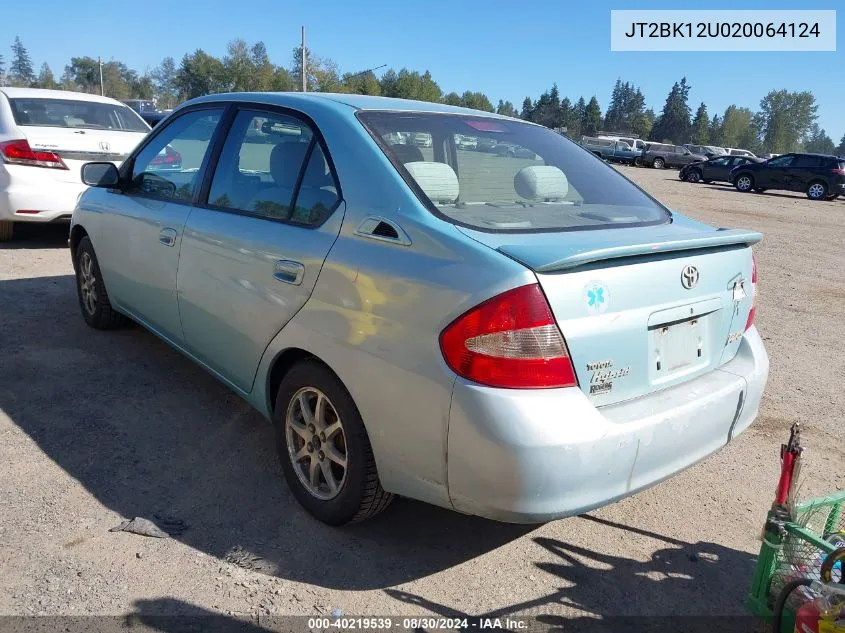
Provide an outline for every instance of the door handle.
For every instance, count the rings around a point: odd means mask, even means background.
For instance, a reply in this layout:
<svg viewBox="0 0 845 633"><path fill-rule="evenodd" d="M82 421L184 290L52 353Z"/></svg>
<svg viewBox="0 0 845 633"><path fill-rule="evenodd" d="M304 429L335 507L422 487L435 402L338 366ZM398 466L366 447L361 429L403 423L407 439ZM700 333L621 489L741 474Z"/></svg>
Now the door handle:
<svg viewBox="0 0 845 633"><path fill-rule="evenodd" d="M173 247L176 241L177 231L172 228L165 228L160 231L159 236L159 242L166 246Z"/></svg>
<svg viewBox="0 0 845 633"><path fill-rule="evenodd" d="M276 280L293 285L300 285L304 275L304 265L299 262L291 260L279 260L275 262L273 276Z"/></svg>

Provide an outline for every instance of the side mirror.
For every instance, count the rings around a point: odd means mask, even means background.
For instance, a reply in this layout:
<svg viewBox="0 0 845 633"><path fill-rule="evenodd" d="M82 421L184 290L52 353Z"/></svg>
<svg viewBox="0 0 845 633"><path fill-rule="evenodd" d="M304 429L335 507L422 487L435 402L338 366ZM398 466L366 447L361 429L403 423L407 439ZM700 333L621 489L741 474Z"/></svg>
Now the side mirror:
<svg viewBox="0 0 845 633"><path fill-rule="evenodd" d="M118 186L120 179L118 169L113 163L107 162L94 162L83 164L81 171L81 178L83 183L91 187L112 188Z"/></svg>

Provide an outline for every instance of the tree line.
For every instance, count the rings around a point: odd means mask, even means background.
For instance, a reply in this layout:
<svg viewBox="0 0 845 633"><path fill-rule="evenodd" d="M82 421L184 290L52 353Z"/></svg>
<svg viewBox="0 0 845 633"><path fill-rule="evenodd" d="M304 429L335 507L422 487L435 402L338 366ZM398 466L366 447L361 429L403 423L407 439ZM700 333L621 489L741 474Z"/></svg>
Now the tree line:
<svg viewBox="0 0 845 633"><path fill-rule="evenodd" d="M630 134L647 140L679 144L688 143L748 149L756 153L800 151L845 155L845 134L837 145L816 122L818 105L810 91L773 90L763 97L757 112L733 104L722 113L711 115L702 101L693 114L689 101L690 86L685 77L674 83L659 114L647 107L644 95L633 83L616 79L607 109L603 114L595 94L588 100L581 96L575 101L561 96L556 83L535 100L526 97L519 112L510 101L499 99L496 107L485 93L474 91L444 93L429 71L388 70L379 77L371 70L341 73L335 61L315 55L306 47L306 90L385 96L451 104L525 119L560 131L577 140L604 131L624 135ZM105 95L118 99L157 99L160 107L170 108L185 100L211 93L239 91L293 91L301 89L302 49L293 47L290 66L276 65L270 59L263 41L251 45L241 38L230 41L222 59L198 49L178 61L166 56L156 68L140 73L113 59L102 64L102 85ZM100 61L87 56L71 58L58 79L45 61L36 75L28 50L17 36L12 46L8 70L0 54L0 85L26 86L100 93Z"/></svg>

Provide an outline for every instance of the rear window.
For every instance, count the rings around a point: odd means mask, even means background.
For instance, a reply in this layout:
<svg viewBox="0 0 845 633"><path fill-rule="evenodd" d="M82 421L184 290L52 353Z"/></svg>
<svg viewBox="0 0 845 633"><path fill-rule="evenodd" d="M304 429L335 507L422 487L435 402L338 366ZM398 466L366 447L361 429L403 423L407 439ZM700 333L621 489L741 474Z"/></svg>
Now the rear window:
<svg viewBox="0 0 845 633"><path fill-rule="evenodd" d="M361 111L358 117L429 208L441 217L457 224L483 230L509 232L571 230L669 223L671 216L668 211L616 171L570 140L544 127L507 120L453 114ZM420 133L425 134L426 143L419 141Z"/></svg>
<svg viewBox="0 0 845 633"><path fill-rule="evenodd" d="M11 98L9 101L16 124L20 126L34 126L91 129L137 132L147 132L150 128L129 106L76 100L33 98Z"/></svg>

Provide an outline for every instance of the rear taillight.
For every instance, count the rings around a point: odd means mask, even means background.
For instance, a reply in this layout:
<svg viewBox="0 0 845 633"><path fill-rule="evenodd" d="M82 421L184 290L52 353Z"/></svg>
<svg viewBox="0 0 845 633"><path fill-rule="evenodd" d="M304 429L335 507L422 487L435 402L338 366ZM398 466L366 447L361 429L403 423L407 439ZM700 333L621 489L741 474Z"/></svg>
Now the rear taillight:
<svg viewBox="0 0 845 633"><path fill-rule="evenodd" d="M834 169L833 168L832 173L840 175L845 175L845 168L837 168L839 169Z"/></svg>
<svg viewBox="0 0 845 633"><path fill-rule="evenodd" d="M0 154L6 163L67 170L67 167L59 155L51 151L39 150L33 150L30 146L27 140L16 140L0 143Z"/></svg>
<svg viewBox="0 0 845 633"><path fill-rule="evenodd" d="M747 319L745 327L746 331L753 325L756 315L757 276L756 259L752 253L752 268L751 291L751 296L752 304Z"/></svg>
<svg viewBox="0 0 845 633"><path fill-rule="evenodd" d="M537 283L513 289L489 299L459 317L443 331L440 337L441 349L446 362L458 375L483 385L506 388L551 388L577 386L577 378L564 339L557 325L544 295Z"/></svg>
<svg viewBox="0 0 845 633"><path fill-rule="evenodd" d="M180 153L166 145L164 154L159 154L151 160L150 165L161 166L166 166L181 167L182 157Z"/></svg>

